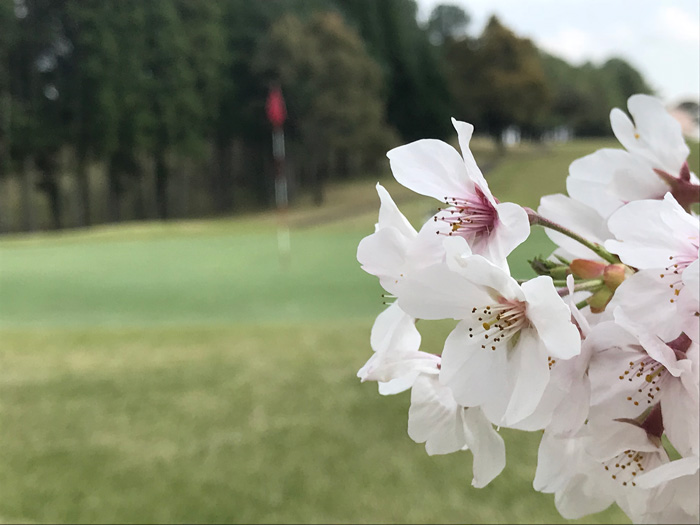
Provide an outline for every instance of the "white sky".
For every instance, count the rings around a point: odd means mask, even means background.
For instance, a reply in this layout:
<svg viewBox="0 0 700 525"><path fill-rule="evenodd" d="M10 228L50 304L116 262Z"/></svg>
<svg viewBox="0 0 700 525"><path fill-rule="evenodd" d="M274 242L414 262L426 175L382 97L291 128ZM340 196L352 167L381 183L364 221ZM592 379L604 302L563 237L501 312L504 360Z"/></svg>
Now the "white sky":
<svg viewBox="0 0 700 525"><path fill-rule="evenodd" d="M491 14L496 14L502 22L520 36L531 38L539 47L576 65L589 60L598 65L614 55L623 58L640 71L651 86L666 103L676 102L682 98L700 99L700 1L696 0L417 0L420 19L426 19L434 6L442 3L459 5L472 17L468 32L474 36L479 35Z"/></svg>

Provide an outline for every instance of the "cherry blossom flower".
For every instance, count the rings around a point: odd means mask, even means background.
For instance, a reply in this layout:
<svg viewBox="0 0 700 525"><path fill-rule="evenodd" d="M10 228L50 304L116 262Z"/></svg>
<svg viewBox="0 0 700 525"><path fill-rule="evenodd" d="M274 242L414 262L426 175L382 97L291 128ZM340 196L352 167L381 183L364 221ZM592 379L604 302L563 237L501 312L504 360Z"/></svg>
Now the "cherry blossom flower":
<svg viewBox="0 0 700 525"><path fill-rule="evenodd" d="M619 108L615 108L611 111L610 118L612 129L617 139L627 151L646 160L654 167L675 175L679 173L689 154L689 149L684 139L680 125L665 109L659 99L648 95L638 94L631 96L628 100L628 109L633 118L634 122Z"/></svg>
<svg viewBox="0 0 700 525"><path fill-rule="evenodd" d="M507 267L506 256L529 236L529 223L525 211L518 205L511 203L499 203L493 196L469 148L469 143L474 129L472 125L452 119L453 124L457 132L462 155L447 143L432 139L424 139L393 149L387 153L394 177L398 182L417 193L435 198L445 203L448 207L440 211L431 219L435 224L448 225L448 231L437 229L441 233L466 239L473 252L482 255L500 267Z"/></svg>
<svg viewBox="0 0 700 525"><path fill-rule="evenodd" d="M449 388L439 383L438 374L441 367L439 356L420 351L420 335L415 328L414 319L402 312L396 303L389 307L379 316L373 328L372 339L375 352L358 373L362 381L379 381L380 394L395 394L411 388L411 405L409 411L408 434L414 441L425 444L429 455L450 453L462 450L471 450L474 455L472 484L477 487L485 486L502 471L505 465L505 447L501 438L479 408L466 408L457 404Z"/></svg>
<svg viewBox="0 0 700 525"><path fill-rule="evenodd" d="M377 381L382 395L412 390L407 433L431 455L470 449L474 456L472 485L482 488L501 472L505 464L504 444L493 425L529 431L544 429L533 488L554 495L556 507L565 518L580 518L615 503L636 523L698 523L700 433L700 221L688 208L700 199L698 180L687 165L688 151L677 124L655 98L635 94L627 103L634 121L618 109L611 111L611 127L625 150L604 149L572 163L567 181L568 195L544 195L537 211L495 200L469 149L473 126L453 119L462 154L444 142L424 139L389 151L388 155L395 180L414 191L443 201L447 204L417 232L403 216L385 189L377 185L381 206L375 232L361 241L357 254L364 270L377 277L394 302L376 318L370 338L373 354L357 374L364 381ZM558 247L549 257L539 256L530 262L538 277L518 282L510 276L506 256L528 236L529 226L542 226ZM416 320L454 319L458 323L445 340L441 356L422 351ZM671 461L664 444L682 458Z"/></svg>
<svg viewBox="0 0 700 525"><path fill-rule="evenodd" d="M588 424L575 437L561 437L548 432L544 434L539 448L537 469L533 486L538 491L555 494L555 505L562 516L568 519L579 519L587 514L602 511L615 501L629 515L641 513L654 491L637 485L637 477L669 461L668 456L661 444L661 440L633 422L611 420L599 425Z"/></svg>
<svg viewBox="0 0 700 525"><path fill-rule="evenodd" d="M505 446L502 439L478 407L468 408L459 405L455 400L450 389L439 382L437 375L422 374L416 379L411 392L411 404L409 412L408 434L416 442L426 444L426 450L429 455L450 453L460 450L471 450L473 454L473 478L472 485L478 488L484 487L502 471L505 465Z"/></svg>
<svg viewBox="0 0 700 525"><path fill-rule="evenodd" d="M399 291L399 306L410 314L421 319L438 319L451 318L461 321L446 340L442 356L440 381L451 388L457 401L464 406L482 406L489 419L496 424L511 425L531 415L537 407L549 380L551 362L560 359L568 359L580 353L579 332L571 322L571 312L557 293L549 277L539 277L520 285L502 269L478 255L462 256L446 243L448 253L447 262L425 268L404 281Z"/></svg>
<svg viewBox="0 0 700 525"><path fill-rule="evenodd" d="M667 112L659 100L647 95L634 95L628 99L628 107L634 122L619 108L612 109L610 118L613 131L625 150L606 148L576 160L571 164L567 181L567 191L571 197L597 210L604 218L628 202L645 199L661 199L670 190L684 208L697 201L700 189L697 176L690 172L686 159L689 153L678 122Z"/></svg>
<svg viewBox="0 0 700 525"><path fill-rule="evenodd" d="M631 202L614 213L608 221L608 226L616 238L605 241L605 248L617 254L624 263L642 270L622 283L611 303L612 307L621 306L629 315L650 323L661 337L668 340L675 338L683 331L697 342L698 322L698 293L696 284L698 280L698 255L700 243L700 223L697 218L685 212L669 193L661 201L647 200ZM686 289L685 280L693 284Z"/></svg>
<svg viewBox="0 0 700 525"><path fill-rule="evenodd" d="M664 431L675 448L682 454L698 454L700 444L698 412L700 408L698 391L697 360L698 346L685 337L667 344L643 326L628 319L619 308L615 312L616 321L599 324L587 340L595 349L590 362L589 372L592 388L590 418L636 418L649 408L660 402Z"/></svg>
<svg viewBox="0 0 700 525"><path fill-rule="evenodd" d="M378 221L374 233L364 238L358 246L357 258L366 272L378 277L383 288L392 294L396 285L411 269L423 267L439 261L444 257L441 237L435 234L435 227L424 227L418 233L398 208L385 188L378 183L376 187L381 202ZM465 244L464 249L468 249Z"/></svg>
<svg viewBox="0 0 700 525"><path fill-rule="evenodd" d="M356 373L362 382L369 381L377 381L379 385L379 392L383 395L390 395L405 391L410 388L420 373L437 373L440 360L438 356L428 353L419 351L421 336L415 326L415 319L404 313L395 302L378 316L372 329L371 344L374 353L363 367Z"/></svg>
<svg viewBox="0 0 700 525"><path fill-rule="evenodd" d="M641 513L633 513L631 517L636 523L697 524L700 518L700 499L698 495L700 491L700 478L699 473L700 459L697 455L671 461L645 473L637 478L637 485L643 488L658 488L647 500Z"/></svg>
<svg viewBox="0 0 700 525"><path fill-rule="evenodd" d="M541 402L532 414L516 424L511 425L512 428L529 431L544 429L553 434L572 436L584 425L588 415L590 403L590 382L588 376L588 370L592 349L587 337L591 330L588 322L575 305L574 278L569 274L567 281L568 295L563 298L572 312L572 317L582 337L581 354L565 360L547 359L550 370L550 380L543 394Z"/></svg>
<svg viewBox="0 0 700 525"><path fill-rule="evenodd" d="M569 168L569 175L566 181L567 192L573 199L594 209L605 219L627 202L643 199L661 198L669 189L669 185L660 178L646 159L634 155L624 150L605 148L572 162Z"/></svg>

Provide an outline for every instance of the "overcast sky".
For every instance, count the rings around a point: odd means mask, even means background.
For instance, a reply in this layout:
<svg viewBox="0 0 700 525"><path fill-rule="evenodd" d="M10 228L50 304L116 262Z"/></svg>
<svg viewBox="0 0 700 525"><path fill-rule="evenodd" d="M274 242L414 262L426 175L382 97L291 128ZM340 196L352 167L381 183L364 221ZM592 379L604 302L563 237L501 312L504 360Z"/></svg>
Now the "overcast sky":
<svg viewBox="0 0 700 525"><path fill-rule="evenodd" d="M472 35L479 35L491 14L496 14L502 22L520 36L530 37L540 48L578 65L588 60L598 64L613 56L620 56L638 69L666 103L676 102L682 98L698 99L700 95L700 1L696 0L418 0L420 18L426 19L434 6L442 3L460 5L472 18L468 31Z"/></svg>

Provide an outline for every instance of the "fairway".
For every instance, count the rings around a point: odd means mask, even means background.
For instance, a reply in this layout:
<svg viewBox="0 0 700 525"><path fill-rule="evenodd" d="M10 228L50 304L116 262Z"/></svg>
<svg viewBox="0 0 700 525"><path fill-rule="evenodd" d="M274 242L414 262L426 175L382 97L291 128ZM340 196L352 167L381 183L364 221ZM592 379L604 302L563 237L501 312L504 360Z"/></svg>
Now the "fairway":
<svg viewBox="0 0 700 525"><path fill-rule="evenodd" d="M360 239L372 232L379 208L373 180L331 186L323 207L300 206L290 212L292 255L286 267L278 259L274 210L218 220L131 224L73 232L8 237L0 241L0 487L0 522L259 522L565 523L554 508L553 497L532 491L539 433L501 431L507 443L508 463L503 474L483 490L471 488L471 453L432 457L406 436L408 396L379 397L374 384L360 384L355 374L371 354L369 335L373 319L383 308L379 283L361 270L354 256ZM497 198L535 207L541 195L562 191L569 162L611 142L577 142L554 148L522 148L498 163L488 177ZM411 194L386 177L382 181L417 228L439 203ZM510 258L515 276L530 276L525 258L551 251L549 240L539 231ZM439 353L450 322L422 325L424 350ZM627 523L616 508L587 518L586 523Z"/></svg>

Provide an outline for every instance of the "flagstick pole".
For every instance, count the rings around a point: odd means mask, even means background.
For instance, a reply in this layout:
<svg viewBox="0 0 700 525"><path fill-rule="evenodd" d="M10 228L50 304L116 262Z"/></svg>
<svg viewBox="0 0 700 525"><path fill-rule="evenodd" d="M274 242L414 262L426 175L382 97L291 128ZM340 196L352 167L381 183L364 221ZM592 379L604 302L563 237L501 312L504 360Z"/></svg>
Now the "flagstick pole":
<svg viewBox="0 0 700 525"><path fill-rule="evenodd" d="M289 267L291 255L291 247L290 232L288 218L288 188L285 170L285 154L284 133L282 127L274 127L272 138L273 146L273 154L276 172L275 175L275 197L278 217L277 226L277 234L278 254L281 267L285 269Z"/></svg>

